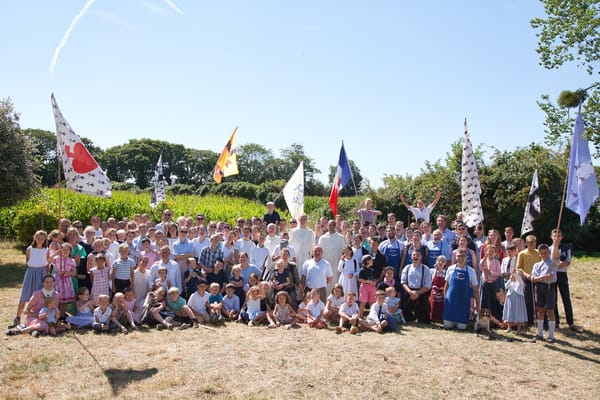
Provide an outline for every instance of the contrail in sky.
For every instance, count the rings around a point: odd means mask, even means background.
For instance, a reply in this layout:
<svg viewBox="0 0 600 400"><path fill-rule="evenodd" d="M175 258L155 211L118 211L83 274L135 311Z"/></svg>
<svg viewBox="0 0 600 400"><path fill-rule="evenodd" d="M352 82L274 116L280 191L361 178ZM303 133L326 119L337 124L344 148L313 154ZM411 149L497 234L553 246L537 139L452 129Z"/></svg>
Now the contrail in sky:
<svg viewBox="0 0 600 400"><path fill-rule="evenodd" d="M74 28L78 22L84 15L93 4L97 0L88 0L82 9L74 18L64 34L59 44L55 50L52 60L49 67L50 72L54 73L57 61L61 50L66 45L69 38Z"/></svg>
<svg viewBox="0 0 600 400"><path fill-rule="evenodd" d="M183 13L173 1L169 0L164 0L165 3L173 10L181 15L183 15Z"/></svg>

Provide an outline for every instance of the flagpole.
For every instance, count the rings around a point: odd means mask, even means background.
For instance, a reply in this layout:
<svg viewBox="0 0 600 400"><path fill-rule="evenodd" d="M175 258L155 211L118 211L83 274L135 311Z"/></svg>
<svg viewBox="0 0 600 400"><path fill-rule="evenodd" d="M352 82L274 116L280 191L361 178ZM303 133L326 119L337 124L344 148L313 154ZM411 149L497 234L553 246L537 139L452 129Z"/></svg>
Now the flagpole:
<svg viewBox="0 0 600 400"><path fill-rule="evenodd" d="M569 160L567 160L567 169L563 187L560 210L559 209L559 214L556 227L558 229L560 229L561 219L562 221L562 215L564 210L566 194L568 180L569 170L568 166Z"/></svg>

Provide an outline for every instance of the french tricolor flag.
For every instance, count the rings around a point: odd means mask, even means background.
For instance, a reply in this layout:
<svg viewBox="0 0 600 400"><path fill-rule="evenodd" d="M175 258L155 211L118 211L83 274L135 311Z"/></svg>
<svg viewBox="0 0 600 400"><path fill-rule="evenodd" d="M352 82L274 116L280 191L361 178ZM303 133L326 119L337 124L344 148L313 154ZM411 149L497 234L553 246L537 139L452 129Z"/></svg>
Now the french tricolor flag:
<svg viewBox="0 0 600 400"><path fill-rule="evenodd" d="M334 217L337 216L338 207L337 202L339 194L344 186L352 179L352 174L348 160L346 154L343 143L342 144L339 159L336 172L333 181L333 183L329 201L329 204L332 211Z"/></svg>

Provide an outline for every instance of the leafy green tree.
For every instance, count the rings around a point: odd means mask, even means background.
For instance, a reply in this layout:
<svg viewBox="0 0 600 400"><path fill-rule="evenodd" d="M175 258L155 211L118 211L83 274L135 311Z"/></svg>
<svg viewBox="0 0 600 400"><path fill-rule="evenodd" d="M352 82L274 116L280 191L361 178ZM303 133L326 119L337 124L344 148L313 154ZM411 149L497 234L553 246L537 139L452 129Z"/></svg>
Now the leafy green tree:
<svg viewBox="0 0 600 400"><path fill-rule="evenodd" d="M585 71L591 81L586 81L582 76L582 87L589 86L587 97L582 114L586 127L586 133L595 146L597 154L600 154L600 85L594 86L594 82L598 77L598 63L600 59L600 0L541 0L546 14L546 18L535 18L531 20L531 26L537 30L538 44L537 51L540 57L540 64L548 69L557 69L567 65L574 64ZM542 95L542 99L538 103L540 107L546 114L546 143L563 145L573 130L573 115L569 114L568 108L574 105L561 102L557 105L552 102L548 95Z"/></svg>
<svg viewBox="0 0 600 400"><path fill-rule="evenodd" d="M14 110L12 102L8 99L4 99L0 101L0 157L2 161L0 164L0 206L12 205L20 200L28 197L33 191L37 184L36 180L32 171L32 164L30 156L31 152L31 147L26 137L21 130L19 123L19 115Z"/></svg>
<svg viewBox="0 0 600 400"><path fill-rule="evenodd" d="M277 168L277 160L274 156L271 150L259 144L253 143L247 143L237 147L239 175L231 177L233 181L249 182L257 185L267 181L271 181L277 178L276 174Z"/></svg>

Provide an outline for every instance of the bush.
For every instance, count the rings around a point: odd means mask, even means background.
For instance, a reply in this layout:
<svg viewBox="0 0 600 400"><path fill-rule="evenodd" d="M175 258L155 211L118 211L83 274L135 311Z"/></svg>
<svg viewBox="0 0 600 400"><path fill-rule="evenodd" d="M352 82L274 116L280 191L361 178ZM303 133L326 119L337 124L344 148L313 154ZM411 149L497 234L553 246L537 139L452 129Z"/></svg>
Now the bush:
<svg viewBox="0 0 600 400"><path fill-rule="evenodd" d="M19 209L15 212L15 216L12 225L15 238L22 244L26 244L31 242L34 233L38 230L45 230L48 232L58 226L58 219L54 212L48 208L43 204L37 204L31 207Z"/></svg>

